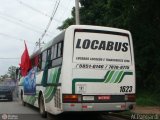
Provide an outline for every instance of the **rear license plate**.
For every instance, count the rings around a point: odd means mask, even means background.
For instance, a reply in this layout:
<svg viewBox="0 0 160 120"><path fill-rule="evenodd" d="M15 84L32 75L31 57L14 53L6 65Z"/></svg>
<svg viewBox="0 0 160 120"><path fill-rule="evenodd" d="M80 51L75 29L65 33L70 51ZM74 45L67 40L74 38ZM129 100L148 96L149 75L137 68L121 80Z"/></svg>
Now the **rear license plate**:
<svg viewBox="0 0 160 120"><path fill-rule="evenodd" d="M94 96L83 96L83 100L88 101L93 101L94 100Z"/></svg>

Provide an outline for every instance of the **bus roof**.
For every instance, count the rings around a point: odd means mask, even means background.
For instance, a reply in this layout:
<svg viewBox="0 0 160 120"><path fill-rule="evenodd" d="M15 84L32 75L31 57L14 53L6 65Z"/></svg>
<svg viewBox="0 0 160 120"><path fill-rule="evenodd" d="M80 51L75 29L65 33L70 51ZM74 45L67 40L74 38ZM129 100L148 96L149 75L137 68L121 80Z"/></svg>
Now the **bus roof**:
<svg viewBox="0 0 160 120"><path fill-rule="evenodd" d="M102 30L106 31L107 28L107 31L111 31L125 33L129 34L131 33L127 30L116 28L103 26L99 26L85 25L72 25L66 29L89 29L98 30Z"/></svg>
<svg viewBox="0 0 160 120"><path fill-rule="evenodd" d="M64 35L65 31L64 31L59 34L54 38L43 46L41 51L43 51L50 47L54 44L64 40Z"/></svg>

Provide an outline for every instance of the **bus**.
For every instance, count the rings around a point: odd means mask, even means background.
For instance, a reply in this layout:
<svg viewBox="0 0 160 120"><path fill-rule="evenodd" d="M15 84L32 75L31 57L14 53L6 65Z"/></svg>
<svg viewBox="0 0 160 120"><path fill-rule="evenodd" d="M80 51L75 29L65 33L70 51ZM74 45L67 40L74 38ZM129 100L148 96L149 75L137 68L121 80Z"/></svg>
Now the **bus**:
<svg viewBox="0 0 160 120"><path fill-rule="evenodd" d="M135 70L134 55L132 38L130 32L126 30L108 27L97 26L83 25L72 25L46 44L40 49L32 55L30 57L32 64L32 68L36 68L35 83L36 91L34 95L26 94L24 90L24 77L21 77L19 83L19 92L21 100L24 106L27 103L39 108L40 109L40 113L44 118L46 115L46 113L50 113L54 115L58 115L64 112L97 112L124 111L133 109L135 105Z"/></svg>

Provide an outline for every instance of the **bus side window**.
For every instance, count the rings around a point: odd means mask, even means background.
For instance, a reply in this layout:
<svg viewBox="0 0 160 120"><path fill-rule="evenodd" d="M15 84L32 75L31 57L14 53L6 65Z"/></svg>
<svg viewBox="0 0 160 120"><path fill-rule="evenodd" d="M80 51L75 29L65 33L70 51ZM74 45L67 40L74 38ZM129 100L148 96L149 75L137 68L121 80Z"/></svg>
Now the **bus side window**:
<svg viewBox="0 0 160 120"><path fill-rule="evenodd" d="M45 66L47 55L47 51L44 51L42 54L42 68L41 66L42 70L46 67Z"/></svg>
<svg viewBox="0 0 160 120"><path fill-rule="evenodd" d="M52 53L53 55L53 59L56 59L57 57L57 44L55 44L54 48L54 52Z"/></svg>
<svg viewBox="0 0 160 120"><path fill-rule="evenodd" d="M51 51L51 60L55 59L54 58L54 52L55 46L52 46Z"/></svg>
<svg viewBox="0 0 160 120"><path fill-rule="evenodd" d="M52 48L52 52L51 55L52 53L51 63L51 67L55 66L54 65L54 61L57 57L57 44L55 44Z"/></svg>
<svg viewBox="0 0 160 120"><path fill-rule="evenodd" d="M49 59L50 61L51 57L51 49L50 47L47 51L47 59Z"/></svg>
<svg viewBox="0 0 160 120"><path fill-rule="evenodd" d="M63 54L63 42L64 41L60 42L52 46L51 51L51 57L50 61L51 59L51 63L50 67L53 67L60 64L60 59L58 58L61 58Z"/></svg>
<svg viewBox="0 0 160 120"><path fill-rule="evenodd" d="M58 43L58 50L57 57L61 57L63 53L63 42L59 42L61 43Z"/></svg>
<svg viewBox="0 0 160 120"><path fill-rule="evenodd" d="M42 54L39 54L38 57L38 62L37 71L41 71L42 59Z"/></svg>
<svg viewBox="0 0 160 120"><path fill-rule="evenodd" d="M62 40L61 45L61 56L63 56L63 52L64 42Z"/></svg>
<svg viewBox="0 0 160 120"><path fill-rule="evenodd" d="M51 49L50 47L47 51L47 55L48 65L50 69L51 67Z"/></svg>

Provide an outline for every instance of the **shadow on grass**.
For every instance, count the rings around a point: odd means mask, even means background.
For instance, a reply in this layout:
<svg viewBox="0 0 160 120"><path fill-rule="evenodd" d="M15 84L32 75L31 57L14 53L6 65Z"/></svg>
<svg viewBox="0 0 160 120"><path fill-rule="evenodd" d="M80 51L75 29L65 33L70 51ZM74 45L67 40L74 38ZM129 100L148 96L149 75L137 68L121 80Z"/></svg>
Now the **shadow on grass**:
<svg viewBox="0 0 160 120"><path fill-rule="evenodd" d="M142 90L137 90L136 97L136 104L140 106L160 106L160 101L159 103L160 99L160 90L156 89L158 90L144 90L140 89Z"/></svg>

